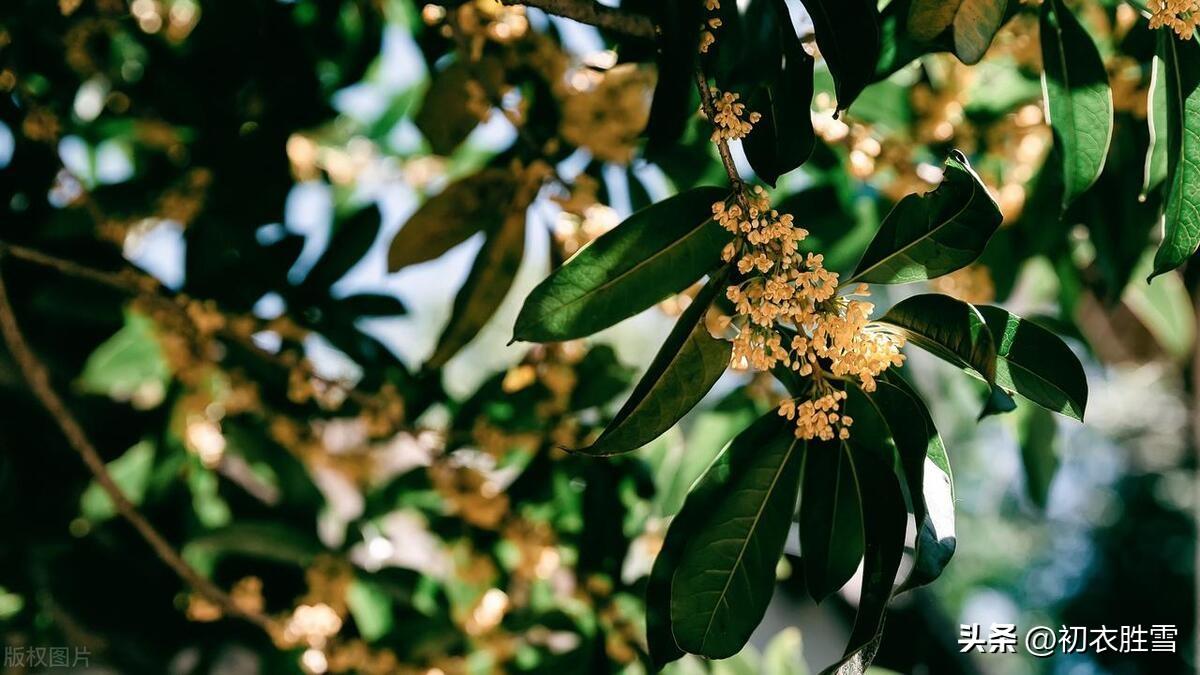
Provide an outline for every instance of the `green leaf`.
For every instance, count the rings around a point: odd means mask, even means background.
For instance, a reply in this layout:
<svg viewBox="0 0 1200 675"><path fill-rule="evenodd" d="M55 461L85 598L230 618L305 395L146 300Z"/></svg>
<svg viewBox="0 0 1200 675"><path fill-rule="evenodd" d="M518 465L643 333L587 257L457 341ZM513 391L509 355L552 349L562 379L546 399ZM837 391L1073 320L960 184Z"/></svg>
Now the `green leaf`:
<svg viewBox="0 0 1200 675"><path fill-rule="evenodd" d="M126 311L124 327L94 350L85 363L78 384L83 392L105 395L119 401L133 401L138 408L151 408L162 402L172 372L158 341L154 321L138 312Z"/></svg>
<svg viewBox="0 0 1200 675"><path fill-rule="evenodd" d="M1200 243L1200 43L1195 40L1178 40L1166 30L1159 31L1164 53L1167 107L1167 156L1166 203L1163 225L1163 240L1155 256L1153 277L1180 266L1195 253Z"/></svg>
<svg viewBox="0 0 1200 675"><path fill-rule="evenodd" d="M860 491L848 447L836 442L810 441L803 468L803 485L799 515L799 536L805 582L810 596L819 603L842 587L855 573L865 548Z"/></svg>
<svg viewBox="0 0 1200 675"><path fill-rule="evenodd" d="M927 42L934 40L950 29L953 39L953 51L963 63L970 65L980 62L1005 19L1008 0L913 0L907 23L908 32L918 41Z"/></svg>
<svg viewBox="0 0 1200 675"><path fill-rule="evenodd" d="M1057 424L1052 414L1040 408L1031 408L1023 413L1019 419L1018 436L1027 493L1034 504L1041 509L1045 509L1051 483L1059 465L1059 461L1055 448L1055 440L1057 433Z"/></svg>
<svg viewBox="0 0 1200 675"><path fill-rule="evenodd" d="M910 297L893 306L877 323L893 327L911 343L952 364L973 371L990 383L995 382L996 366L996 348L992 335L979 311L973 306L948 296L939 294L923 294Z"/></svg>
<svg viewBox="0 0 1200 675"><path fill-rule="evenodd" d="M712 337L705 326L705 315L715 296L726 287L725 274L720 272L710 280L681 316L629 398L593 445L577 450L585 454L603 456L633 451L656 438L670 428L703 398L725 371L729 363L732 347L730 342Z"/></svg>
<svg viewBox="0 0 1200 675"><path fill-rule="evenodd" d="M908 19L914 0L892 0L882 11L880 16L881 52L876 66L874 79L877 81L886 79L902 68L918 58L930 53L952 51L954 47L953 36L951 32L944 31L929 40L920 40L913 36L908 29Z"/></svg>
<svg viewBox="0 0 1200 675"><path fill-rule="evenodd" d="M494 57L486 56L476 64L469 65L461 61L455 61L433 75L429 88L423 97L421 106L414 119L416 125L426 137L434 153L438 155L450 155L478 125L480 120L469 104L470 98L468 83L479 78L486 80L491 90L496 90L503 83L504 71L500 63Z"/></svg>
<svg viewBox="0 0 1200 675"><path fill-rule="evenodd" d="M886 424L863 394L856 389L849 389L845 412L855 419L851 438L842 444L848 445L861 491L866 546L863 558L862 588L851 636L842 660L827 669L822 673L860 673L873 659L881 637L887 607L893 595L894 584L903 555L908 518L902 489L903 471L898 472L895 461L895 448L889 443Z"/></svg>
<svg viewBox="0 0 1200 675"><path fill-rule="evenodd" d="M398 316L406 314L407 310L402 302L394 296L376 293L359 293L335 300L337 308L356 318L361 317L383 317Z"/></svg>
<svg viewBox="0 0 1200 675"><path fill-rule="evenodd" d="M512 200L517 188L517 182L512 171L498 168L485 168L477 173L452 183L441 192L428 200L411 216L392 241L388 252L388 270L394 272L406 266L434 260L478 232L490 232L500 227L504 221L507 206Z"/></svg>
<svg viewBox="0 0 1200 675"><path fill-rule="evenodd" d="M774 590L775 570L782 552L797 500L805 443L794 436L787 421L771 411L732 442L700 482L723 483L720 493L697 503L690 495L680 515L692 509L703 510L702 525L687 539L673 576L670 597L672 631L679 648L710 658L726 658L740 652L764 615Z"/></svg>
<svg viewBox="0 0 1200 675"><path fill-rule="evenodd" d="M1163 51L1166 47L1164 39L1173 39L1166 35L1166 31L1161 31L1159 39L1159 53L1153 58L1151 77L1148 93L1147 114L1150 141L1146 156L1142 193L1142 199L1163 185L1169 173L1168 156L1168 108L1166 74L1166 66Z"/></svg>
<svg viewBox="0 0 1200 675"><path fill-rule="evenodd" d="M877 404L891 431L901 457L913 505L914 519L917 525L913 568L900 590L907 590L930 583L940 576L956 549L954 496L952 474L946 449L920 394L899 374L889 374L886 379L879 381L877 390L871 397Z"/></svg>
<svg viewBox="0 0 1200 675"><path fill-rule="evenodd" d="M356 577L346 589L346 605L354 619L356 628L363 639L373 642L381 638L391 631L394 624L392 600L385 591L376 584Z"/></svg>
<svg viewBox="0 0 1200 675"><path fill-rule="evenodd" d="M646 592L647 641L652 664L655 670L661 669L664 664L678 659L686 653L676 644L672 614L673 581L676 570L680 567L687 544L709 526L714 506L730 495L730 488L740 480L746 463L746 448L760 447L780 437L780 418L772 412L763 416L739 433L734 439L713 461L689 492L682 508L670 523L662 546L653 565ZM731 449L735 444L740 448L735 454Z"/></svg>
<svg viewBox="0 0 1200 675"><path fill-rule="evenodd" d="M711 204L726 198L727 188L701 187L674 196L638 212L579 251L531 292L519 313L514 330L514 340L537 342L560 341L588 336L638 313L683 290L719 265L721 251L733 237L712 220Z"/></svg>
<svg viewBox="0 0 1200 675"><path fill-rule="evenodd" d="M845 284L857 282L899 284L935 278L962 268L977 259L1002 221L1002 216L998 206L962 154L955 150L946 161L942 183L933 191L923 195L911 194L902 199L884 220L878 233L865 252L854 274Z"/></svg>
<svg viewBox="0 0 1200 675"><path fill-rule="evenodd" d="M648 5L654 13L655 22L661 31L657 44L657 82L653 95L646 131L649 141L648 153L654 155L671 147L683 134L689 117L695 110L691 93L695 85L695 68L699 55L699 42L703 17L703 4L695 0L662 0Z"/></svg>
<svg viewBox="0 0 1200 675"><path fill-rule="evenodd" d="M155 446L150 440L143 440L128 449L119 457L105 465L112 479L134 506L141 505L152 472L155 455ZM80 512L83 517L94 523L102 522L116 515L116 508L106 491L93 479L80 497Z"/></svg>
<svg viewBox="0 0 1200 675"><path fill-rule="evenodd" d="M374 242L380 229L381 217L378 207L373 204L360 210L336 225L325 251L309 272L302 283L304 289L325 291L348 272L357 263L363 258Z"/></svg>
<svg viewBox="0 0 1200 675"><path fill-rule="evenodd" d="M526 210L536 195L536 185L521 186L507 206L503 223L487 237L462 287L455 298L451 316L438 341L437 347L424 366L428 370L440 368L472 340L497 310L511 287L524 255L526 232Z"/></svg>
<svg viewBox="0 0 1200 675"><path fill-rule="evenodd" d="M1075 17L1061 0L1045 0L1040 11L1040 37L1043 61L1043 81L1048 119L1054 132L1056 145L1062 151L1065 188L1062 205L1064 210L1099 178L1105 162L1113 131L1113 99L1102 58L1095 44Z"/></svg>
<svg viewBox="0 0 1200 675"><path fill-rule="evenodd" d="M773 186L780 176L802 165L812 153L815 143L815 135L811 123L810 111L814 88L814 61L803 48L791 25L787 23L779 25L785 62L782 71L775 81L756 90L749 100L749 109L760 113L762 117L742 142L747 158L758 177Z"/></svg>
<svg viewBox="0 0 1200 675"><path fill-rule="evenodd" d="M867 85L875 81L875 72L881 49L878 4L873 0L801 0L813 22L817 45L835 81L837 107L839 111L847 109Z"/></svg>
<svg viewBox="0 0 1200 675"><path fill-rule="evenodd" d="M995 383L1006 391L1018 394L1047 409L1082 421L1088 396L1087 380L1079 360L1061 339L1048 330L996 306L978 306L978 310L982 315L992 336L996 351Z"/></svg>

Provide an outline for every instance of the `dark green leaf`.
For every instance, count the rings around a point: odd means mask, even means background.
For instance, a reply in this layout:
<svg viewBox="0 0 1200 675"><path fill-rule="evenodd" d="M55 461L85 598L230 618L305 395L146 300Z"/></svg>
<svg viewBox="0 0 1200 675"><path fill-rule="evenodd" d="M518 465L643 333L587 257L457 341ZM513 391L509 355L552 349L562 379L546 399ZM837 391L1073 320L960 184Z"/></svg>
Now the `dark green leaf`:
<svg viewBox="0 0 1200 675"><path fill-rule="evenodd" d="M1063 341L1047 329L994 306L981 306L977 308L982 315L992 336L996 351L995 383L1007 391L1016 393L1049 410L1082 420L1086 406L1088 391L1086 376L1079 361Z"/></svg>
<svg viewBox="0 0 1200 675"><path fill-rule="evenodd" d="M885 79L916 59L929 53L953 51L954 47L953 36L951 32L944 31L929 40L919 40L910 34L907 24L913 0L892 0L883 10L880 18L881 50L874 77L876 81Z"/></svg>
<svg viewBox="0 0 1200 675"><path fill-rule="evenodd" d="M1024 470L1026 490L1030 498L1038 508L1045 509L1051 483L1059 465L1059 461L1055 448L1055 440L1057 432L1057 424L1052 414L1040 408L1031 408L1023 412L1019 420L1019 438L1022 462Z"/></svg>
<svg viewBox="0 0 1200 675"><path fill-rule="evenodd" d="M629 398L593 445L577 451L591 455L612 455L636 450L668 430L703 398L724 372L729 363L732 347L730 342L712 337L705 326L704 317L715 296L726 287L725 274L719 273L710 280L681 316Z"/></svg>
<svg viewBox="0 0 1200 675"><path fill-rule="evenodd" d="M357 263L363 258L374 242L380 229L381 219L378 207L373 204L362 209L336 225L326 250L304 279L302 286L307 289L326 290L343 276Z"/></svg>
<svg viewBox="0 0 1200 675"><path fill-rule="evenodd" d="M964 267L977 259L1003 219L999 208L963 155L955 150L946 162L942 182L936 190L922 195L911 194L905 197L884 220L877 235L865 252L854 274L846 283L906 283L934 278Z"/></svg>
<svg viewBox="0 0 1200 675"><path fill-rule="evenodd" d="M1164 29L1159 36L1165 43L1164 52L1167 107L1167 170L1163 241L1155 256L1153 277L1183 264L1200 247L1200 44L1195 40L1179 40Z"/></svg>
<svg viewBox="0 0 1200 675"><path fill-rule="evenodd" d="M785 61L782 71L775 81L756 90L748 102L750 109L763 115L743 142L743 148L754 171L762 180L774 186L780 176L800 166L813 152L815 136L811 123L810 108L814 89L813 60L802 47L790 23L780 26Z"/></svg>
<svg viewBox="0 0 1200 675"><path fill-rule="evenodd" d="M996 366L996 346L983 317L975 307L946 295L936 294L923 294L910 297L893 306L878 322L894 328L910 342L938 357L963 368L973 371L990 383L995 382Z"/></svg>
<svg viewBox="0 0 1200 675"><path fill-rule="evenodd" d="M913 0L907 23L908 32L916 41L927 42L933 41L949 31L953 39L953 50L962 62L971 65L980 61L1003 22L1006 15L1008 0Z"/></svg>
<svg viewBox="0 0 1200 675"><path fill-rule="evenodd" d="M654 563L646 591L647 623L647 640L652 663L656 670L685 654L676 643L672 618L673 578L682 561L687 544L710 525L714 506L730 495L730 488L743 480L747 462L752 458L748 449L759 448L781 437L781 419L773 412L763 416L740 433L711 464L688 494L682 508L672 521ZM732 449L735 444L740 448L735 454Z"/></svg>
<svg viewBox="0 0 1200 675"><path fill-rule="evenodd" d="M504 220L507 206L512 200L517 187L517 180L512 171L496 168L485 168L479 172L450 184L443 191L426 201L408 220L392 241L388 255L388 270L394 272L406 266L436 259L477 232L489 232L500 227Z"/></svg>
<svg viewBox="0 0 1200 675"><path fill-rule="evenodd" d="M538 342L558 341L588 336L642 311L691 285L719 264L722 250L732 236L711 219L711 205L727 196L726 188L702 187L677 195L636 213L615 228L584 247L532 291L525 301L514 327L514 340Z"/></svg>
<svg viewBox="0 0 1200 675"><path fill-rule="evenodd" d="M805 581L810 595L816 602L820 602L843 586L853 575L859 565L865 546L859 485L847 447L835 442L811 441L804 462L799 523L800 544Z"/></svg>
<svg viewBox="0 0 1200 675"><path fill-rule="evenodd" d="M878 4L873 0L801 0L813 21L817 45L834 78L838 111L847 109L867 85L875 80L875 71L881 49Z"/></svg>
<svg viewBox="0 0 1200 675"><path fill-rule="evenodd" d="M794 436L787 421L771 411L733 441L700 481L724 484L720 492L701 503L689 496L682 513L694 508L704 511L703 524L687 539L671 584L671 626L676 642L684 650L711 658L726 658L740 651L763 617L774 590L775 570L782 552L797 500L805 443Z"/></svg>
<svg viewBox="0 0 1200 675"><path fill-rule="evenodd" d="M952 473L947 452L932 418L919 393L900 374L892 374L879 384L881 390L902 394L911 405L895 404L898 395L888 393L888 401L876 397L891 429L904 424L923 429L925 440L919 486L914 480L915 470L910 467L911 459L905 462L905 471L915 505L918 501L924 507L924 518L916 518L918 531L915 544L913 569L900 589L906 590L930 583L940 576L956 550L954 493ZM897 445L903 459L908 457L909 451L897 437ZM905 419L902 415L915 413L915 417ZM924 425L917 425L912 419L920 419Z"/></svg>
<svg viewBox="0 0 1200 675"><path fill-rule="evenodd" d="M1062 0L1046 0L1041 7L1039 28L1043 62L1043 85L1047 98L1046 107L1058 148L1062 151L1065 189L1062 206L1064 210L1099 178L1105 162L1113 131L1113 99L1102 58L1095 44Z"/></svg>
<svg viewBox="0 0 1200 675"><path fill-rule="evenodd" d="M646 132L649 139L648 153L653 154L667 149L679 139L685 129L688 118L695 110L691 93L695 85L695 69L699 54L699 42L703 17L703 3L699 0L662 0L650 4L661 33L656 43L658 48L657 61L658 78L653 97Z"/></svg>
<svg viewBox="0 0 1200 675"><path fill-rule="evenodd" d="M401 301L394 296L374 293L360 293L335 300L339 309L355 317L375 317L398 316L406 314L407 310Z"/></svg>

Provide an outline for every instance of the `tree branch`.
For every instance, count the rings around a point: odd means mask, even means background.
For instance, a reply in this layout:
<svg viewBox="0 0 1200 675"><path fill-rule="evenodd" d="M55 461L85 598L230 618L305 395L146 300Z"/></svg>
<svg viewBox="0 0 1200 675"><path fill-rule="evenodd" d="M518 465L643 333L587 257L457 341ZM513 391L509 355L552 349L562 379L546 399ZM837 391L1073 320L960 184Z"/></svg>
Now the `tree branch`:
<svg viewBox="0 0 1200 675"><path fill-rule="evenodd" d="M504 5L523 5L537 8L549 14L560 16L637 39L654 40L657 35L657 28L648 16L605 6L593 0L501 0Z"/></svg>
<svg viewBox="0 0 1200 675"><path fill-rule="evenodd" d="M222 609L225 614L238 617L256 625L270 633L273 621L260 613L248 612L236 605L230 596L192 568L153 526L144 518L109 474L103 461L78 422L70 412L51 384L47 369L33 352L24 338L12 308L2 274L0 274L0 329L3 339L34 395L55 421L70 445L80 456L102 489L110 498L119 514L133 526L159 557L186 583Z"/></svg>

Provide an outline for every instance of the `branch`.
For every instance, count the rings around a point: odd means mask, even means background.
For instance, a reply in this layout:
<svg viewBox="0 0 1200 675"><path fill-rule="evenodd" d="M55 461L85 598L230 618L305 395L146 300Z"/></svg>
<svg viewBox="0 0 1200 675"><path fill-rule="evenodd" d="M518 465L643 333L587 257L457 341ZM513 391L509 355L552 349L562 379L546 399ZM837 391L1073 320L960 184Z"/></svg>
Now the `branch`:
<svg viewBox="0 0 1200 675"><path fill-rule="evenodd" d="M236 605L230 596L192 568L153 526L140 514L108 472L105 464L77 421L53 388L46 368L29 346L20 329L13 311L3 279L0 274L0 331L7 346L34 395L55 421L70 445L79 455L98 483L114 504L117 512L133 526L159 557L186 583L222 609L225 614L241 618L271 633L273 621L260 613L248 612Z"/></svg>
<svg viewBox="0 0 1200 675"><path fill-rule="evenodd" d="M657 30L653 22L649 17L642 14L624 11L602 5L592 0L500 0L505 5L523 5L537 8L549 14L560 16L637 39L654 40L657 35Z"/></svg>

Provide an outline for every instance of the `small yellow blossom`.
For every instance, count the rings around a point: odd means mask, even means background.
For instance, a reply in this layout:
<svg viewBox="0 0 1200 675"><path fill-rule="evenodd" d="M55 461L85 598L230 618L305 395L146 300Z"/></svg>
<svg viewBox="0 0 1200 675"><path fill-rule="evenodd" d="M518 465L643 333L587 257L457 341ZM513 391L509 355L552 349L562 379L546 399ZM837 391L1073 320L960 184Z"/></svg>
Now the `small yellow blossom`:
<svg viewBox="0 0 1200 675"><path fill-rule="evenodd" d="M1152 14L1150 21L1150 28L1170 27L1182 40L1191 40L1200 24L1200 0L1149 0L1148 7Z"/></svg>
<svg viewBox="0 0 1200 675"><path fill-rule="evenodd" d="M758 112L746 112L745 104L739 101L740 95L733 92L721 92L713 88L712 93L715 110L715 115L712 121L714 128L712 136L713 142L727 141L741 139L750 133L754 123L758 122L761 116Z"/></svg>

